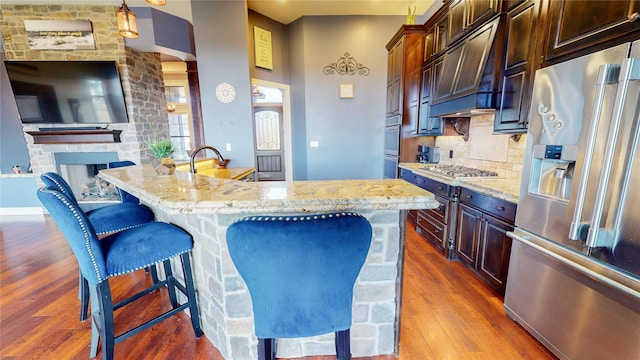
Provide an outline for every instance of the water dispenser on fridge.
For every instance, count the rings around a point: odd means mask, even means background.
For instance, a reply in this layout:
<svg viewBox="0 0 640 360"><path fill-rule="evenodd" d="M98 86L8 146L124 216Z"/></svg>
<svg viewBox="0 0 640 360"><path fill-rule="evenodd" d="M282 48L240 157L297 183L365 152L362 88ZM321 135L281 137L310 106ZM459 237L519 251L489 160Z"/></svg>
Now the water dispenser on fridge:
<svg viewBox="0 0 640 360"><path fill-rule="evenodd" d="M573 177L577 153L577 145L546 145L538 144L533 146L533 153L531 177L529 184L529 192L535 194L555 200L568 202L570 197L573 184Z"/></svg>

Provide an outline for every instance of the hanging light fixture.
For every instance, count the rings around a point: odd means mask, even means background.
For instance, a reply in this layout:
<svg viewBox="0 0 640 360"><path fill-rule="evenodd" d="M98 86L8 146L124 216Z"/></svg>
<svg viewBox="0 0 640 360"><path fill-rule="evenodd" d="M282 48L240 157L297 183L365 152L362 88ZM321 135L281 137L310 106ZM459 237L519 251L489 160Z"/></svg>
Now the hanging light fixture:
<svg viewBox="0 0 640 360"><path fill-rule="evenodd" d="M166 4L166 0L146 0L147 3L154 5L162 6Z"/></svg>
<svg viewBox="0 0 640 360"><path fill-rule="evenodd" d="M138 36L136 19L136 15L130 10L126 4L125 0L123 0L122 5L117 12L118 26L119 32L121 36L129 38L137 38Z"/></svg>

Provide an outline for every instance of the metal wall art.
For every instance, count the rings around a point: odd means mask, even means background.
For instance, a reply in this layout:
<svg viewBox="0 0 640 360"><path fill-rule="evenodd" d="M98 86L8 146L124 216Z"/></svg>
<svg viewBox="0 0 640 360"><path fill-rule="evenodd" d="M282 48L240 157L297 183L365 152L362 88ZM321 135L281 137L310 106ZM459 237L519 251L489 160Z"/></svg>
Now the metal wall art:
<svg viewBox="0 0 640 360"><path fill-rule="evenodd" d="M337 73L341 75L354 75L356 74L366 76L368 75L370 71L369 68L358 62L346 51L345 54L336 62L324 67L323 72L326 75L331 75Z"/></svg>

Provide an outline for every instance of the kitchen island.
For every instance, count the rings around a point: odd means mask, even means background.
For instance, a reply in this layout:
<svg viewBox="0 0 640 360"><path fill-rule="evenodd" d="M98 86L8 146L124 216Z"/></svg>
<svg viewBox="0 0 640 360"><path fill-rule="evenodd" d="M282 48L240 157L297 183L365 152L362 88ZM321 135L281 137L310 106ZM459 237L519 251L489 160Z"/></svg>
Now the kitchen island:
<svg viewBox="0 0 640 360"><path fill-rule="evenodd" d="M257 340L254 335L251 301L248 291L232 262L226 246L226 228L236 220L249 214L289 215L343 211L358 212L367 218L373 226L373 238L368 256L354 287L353 320L351 331L351 349L354 357L397 354L398 346L406 210L434 208L438 206L433 194L400 179L273 182L245 182L177 171L174 175L158 176L148 164L100 171L99 177L137 197L154 211L157 220L176 224L192 234L194 239L193 262L203 331L226 359L257 359ZM284 339L278 341L278 357L290 358L335 353L333 334L301 339Z"/></svg>

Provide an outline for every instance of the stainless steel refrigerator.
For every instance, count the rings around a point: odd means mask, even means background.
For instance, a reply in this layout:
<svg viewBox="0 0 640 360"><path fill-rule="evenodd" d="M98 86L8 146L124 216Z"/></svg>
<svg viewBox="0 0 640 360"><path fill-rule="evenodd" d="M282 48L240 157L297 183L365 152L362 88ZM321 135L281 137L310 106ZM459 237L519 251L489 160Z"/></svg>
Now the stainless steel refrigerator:
<svg viewBox="0 0 640 360"><path fill-rule="evenodd" d="M509 234L513 241L504 305L507 314L525 328L561 359L640 359L640 40L538 70L535 77L522 182L516 218L516 229Z"/></svg>

